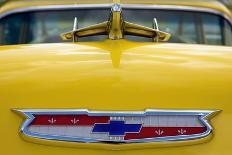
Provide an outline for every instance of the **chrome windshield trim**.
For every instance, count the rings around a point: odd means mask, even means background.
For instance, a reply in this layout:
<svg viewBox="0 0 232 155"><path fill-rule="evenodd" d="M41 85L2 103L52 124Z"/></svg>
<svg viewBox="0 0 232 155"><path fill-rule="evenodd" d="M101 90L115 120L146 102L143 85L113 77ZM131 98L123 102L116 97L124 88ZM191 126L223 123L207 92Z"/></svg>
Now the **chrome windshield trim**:
<svg viewBox="0 0 232 155"><path fill-rule="evenodd" d="M59 10L79 9L89 9L93 8L104 9L108 8L109 9L111 8L112 4L75 4L71 5L57 5L39 6L27 7L15 9L8 11L4 13L0 14L0 19L1 19L9 15L17 13L21 13L35 11L41 11L48 10L46 11ZM232 27L232 18L222 12L219 11L214 9L199 7L188 6L164 5L150 5L132 4L122 4L122 8L135 9L151 9L170 10L178 10L196 12L200 12L209 13L221 16L228 20Z"/></svg>
<svg viewBox="0 0 232 155"><path fill-rule="evenodd" d="M22 13L34 11L42 11L47 10L45 11L62 10L79 9L89 9L93 8L102 9L108 8L110 9L112 5L113 4L93 4L95 5L87 4L81 4L79 5L76 4L72 5L53 5L43 6L39 6L27 7L14 9L1 14L0 15L0 19L6 16L17 13Z"/></svg>

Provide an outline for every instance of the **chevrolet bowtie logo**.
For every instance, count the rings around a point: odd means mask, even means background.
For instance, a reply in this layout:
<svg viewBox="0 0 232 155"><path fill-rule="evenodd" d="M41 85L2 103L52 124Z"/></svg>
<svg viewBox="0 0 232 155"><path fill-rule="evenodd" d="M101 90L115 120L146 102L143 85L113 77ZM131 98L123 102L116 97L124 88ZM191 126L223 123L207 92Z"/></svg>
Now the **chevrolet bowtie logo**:
<svg viewBox="0 0 232 155"><path fill-rule="evenodd" d="M141 124L125 124L125 122L123 121L110 121L107 125L106 123L100 124L95 124L93 129L92 133L109 133L110 136L123 136L127 133L139 133L142 126Z"/></svg>
<svg viewBox="0 0 232 155"><path fill-rule="evenodd" d="M152 109L144 111L91 111L80 109L25 109L21 110L14 110L24 115L22 116L26 119L19 132L28 140L33 140L33 137L36 141L41 139L41 144L45 140L54 141L72 142L79 144L79 142L90 143L127 143L138 143L163 142L167 142L168 146L170 141L181 142L189 141L192 144L191 140L202 140L212 134L213 130L212 126L209 124L209 120L219 112L218 110L160 110Z"/></svg>

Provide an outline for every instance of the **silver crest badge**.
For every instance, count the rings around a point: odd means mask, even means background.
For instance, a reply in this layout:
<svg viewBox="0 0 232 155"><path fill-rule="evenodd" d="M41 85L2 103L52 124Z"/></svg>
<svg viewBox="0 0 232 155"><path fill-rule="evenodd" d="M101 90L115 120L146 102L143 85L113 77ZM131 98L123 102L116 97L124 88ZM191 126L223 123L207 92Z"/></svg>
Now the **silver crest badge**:
<svg viewBox="0 0 232 155"><path fill-rule="evenodd" d="M23 135L29 137L37 139L43 139L56 141L94 143L108 143L112 144L121 143L127 144L132 143L167 142L172 141L187 141L207 137L212 133L212 128L208 121L212 117L219 111L206 111L194 110L190 111L186 110L146 110L145 112L139 111L128 112L126 111L110 112L79 110L72 109L68 110L61 110L57 109L45 110L28 109L26 110L14 110L26 116L26 120L23 124L20 130Z"/></svg>

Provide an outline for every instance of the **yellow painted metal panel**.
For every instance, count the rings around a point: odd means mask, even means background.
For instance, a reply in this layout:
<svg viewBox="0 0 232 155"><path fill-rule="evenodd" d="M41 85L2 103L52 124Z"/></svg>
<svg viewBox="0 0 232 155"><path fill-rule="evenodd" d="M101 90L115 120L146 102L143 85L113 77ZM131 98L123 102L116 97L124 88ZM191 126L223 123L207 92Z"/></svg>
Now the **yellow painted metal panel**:
<svg viewBox="0 0 232 155"><path fill-rule="evenodd" d="M13 154L48 155L55 154L59 155L70 154L97 154L108 155L121 154L125 155L140 154L153 154L165 155L170 154L177 155L181 154L206 155L212 155L217 154L230 155L232 123L230 123L232 119L232 81L232 47L197 45L175 44L165 43L139 43L122 40L107 40L102 42L84 43L46 44L4 46L0 47L0 128L1 138L0 145L2 154ZM37 109L42 108L69 108L97 110L126 110L135 111L147 109L219 109L223 111L211 121L214 131L212 139L208 142L186 146L158 148L147 148L150 144L133 144L124 149L136 148L139 149L115 151L117 150L97 150L89 144L83 144L85 148L77 148L56 146L49 146L26 142L18 135L19 127L23 120L18 115L11 111L12 108L33 108Z"/></svg>

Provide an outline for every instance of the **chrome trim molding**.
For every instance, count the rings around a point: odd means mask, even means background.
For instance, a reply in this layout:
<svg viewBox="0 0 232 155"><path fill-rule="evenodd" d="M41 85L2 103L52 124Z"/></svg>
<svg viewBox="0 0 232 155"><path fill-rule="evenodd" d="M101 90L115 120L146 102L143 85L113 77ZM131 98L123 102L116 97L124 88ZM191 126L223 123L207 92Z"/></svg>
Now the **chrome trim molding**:
<svg viewBox="0 0 232 155"><path fill-rule="evenodd" d="M4 13L0 14L0 19L6 16L17 13L21 13L34 11L55 10L60 10L79 9L88 9L95 8L102 9L106 8L110 9L112 6L112 4L74 4L72 5L55 5L41 6L27 7L15 9L8 11ZM209 13L221 16L228 20L232 26L232 19L227 15L217 10L213 9L200 7L186 6L166 5L154 5L134 4L121 4L122 8L129 9L151 9L170 10L180 10L184 11L201 12Z"/></svg>
<svg viewBox="0 0 232 155"><path fill-rule="evenodd" d="M80 5L55 5L39 6L27 7L14 9L1 14L0 15L0 19L6 16L17 13L22 13L34 11L42 11L47 10L45 11L62 10L79 9L89 9L87 8L92 9L90 8L102 9L109 8L109 10L112 6L112 4L93 4L95 5L87 4L82 4Z"/></svg>
<svg viewBox="0 0 232 155"><path fill-rule="evenodd" d="M22 125L20 129L20 131L23 135L34 138L41 139L61 141L69 142L92 143L108 143L108 142L112 143L112 141L108 141L99 139L81 138L64 137L53 135L46 135L35 133L29 132L28 127L31 123L35 117L33 115L37 114L44 115L65 115L72 114L70 115L77 114L86 114L90 116L105 116L105 115L114 117L131 116L138 116L142 117L148 115L173 115L184 116L189 115L194 116L198 116L199 120L207 129L204 133L191 135L187 135L171 136L165 137L147 138L143 139L125 140L120 140L116 142L119 143L141 143L156 142L179 141L185 141L203 138L209 136L212 132L212 128L208 121L208 120L216 114L220 110L156 110L150 109L143 111L107 111L109 112L101 111L90 111L83 109L67 109L63 110L59 109L25 109L21 110L17 109L12 110L21 114L27 117L25 121Z"/></svg>

